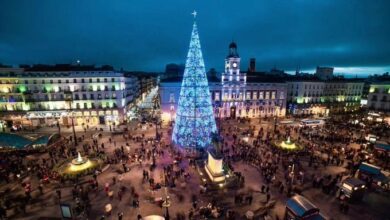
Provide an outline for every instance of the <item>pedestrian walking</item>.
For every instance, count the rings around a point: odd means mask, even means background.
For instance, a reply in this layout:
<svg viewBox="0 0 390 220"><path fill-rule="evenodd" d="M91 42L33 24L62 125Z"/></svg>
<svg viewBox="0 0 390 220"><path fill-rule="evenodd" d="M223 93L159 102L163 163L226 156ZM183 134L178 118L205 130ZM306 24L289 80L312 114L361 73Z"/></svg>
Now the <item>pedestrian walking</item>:
<svg viewBox="0 0 390 220"><path fill-rule="evenodd" d="M118 215L118 220L122 220L123 216L123 212L120 212L116 215Z"/></svg>
<svg viewBox="0 0 390 220"><path fill-rule="evenodd" d="M61 190L59 189L57 189L56 192L58 199L61 200Z"/></svg>

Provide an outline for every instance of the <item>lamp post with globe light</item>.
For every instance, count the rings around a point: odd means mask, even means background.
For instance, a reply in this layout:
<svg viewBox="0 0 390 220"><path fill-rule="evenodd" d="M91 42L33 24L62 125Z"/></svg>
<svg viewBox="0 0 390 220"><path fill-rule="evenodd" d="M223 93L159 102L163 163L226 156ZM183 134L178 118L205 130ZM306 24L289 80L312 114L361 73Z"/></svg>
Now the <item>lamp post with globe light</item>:
<svg viewBox="0 0 390 220"><path fill-rule="evenodd" d="M170 197L168 195L168 191L167 186L168 188L167 181L164 173L164 180L165 184L164 189L165 195L164 200L162 204L162 207L166 208L165 209L164 216L165 220L169 220L170 218L169 212L169 208L171 205Z"/></svg>
<svg viewBox="0 0 390 220"><path fill-rule="evenodd" d="M74 117L75 114L72 110L71 115L72 115L71 118L72 127L74 139L74 143L76 147L78 143L77 140L76 132L75 132Z"/></svg>
<svg viewBox="0 0 390 220"><path fill-rule="evenodd" d="M76 147L78 143L77 141L77 138L75 130L74 120L75 112L74 112L72 107L73 101L73 99L71 93L70 94L68 90L67 92L66 101L67 101L69 106L68 115L69 116L71 117L71 123L73 132L74 144Z"/></svg>

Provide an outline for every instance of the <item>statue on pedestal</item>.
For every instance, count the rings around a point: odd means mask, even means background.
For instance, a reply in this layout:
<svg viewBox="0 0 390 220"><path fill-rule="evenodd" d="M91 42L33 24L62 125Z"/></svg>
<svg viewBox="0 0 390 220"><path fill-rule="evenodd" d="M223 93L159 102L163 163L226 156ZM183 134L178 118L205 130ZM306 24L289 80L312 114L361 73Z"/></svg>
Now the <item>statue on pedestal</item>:
<svg viewBox="0 0 390 220"><path fill-rule="evenodd" d="M210 148L208 150L208 158L206 166L205 164L205 169L212 182L221 182L225 181L225 176L223 168L223 155L221 151L221 141L222 143L221 137L216 134L212 134L212 144Z"/></svg>

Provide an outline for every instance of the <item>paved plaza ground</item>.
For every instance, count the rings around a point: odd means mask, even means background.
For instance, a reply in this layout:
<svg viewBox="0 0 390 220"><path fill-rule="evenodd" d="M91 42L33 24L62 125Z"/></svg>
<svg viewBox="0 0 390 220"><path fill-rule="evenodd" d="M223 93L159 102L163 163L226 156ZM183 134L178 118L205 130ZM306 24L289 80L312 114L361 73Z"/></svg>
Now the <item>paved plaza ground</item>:
<svg viewBox="0 0 390 220"><path fill-rule="evenodd" d="M123 173L122 161L117 161L106 166L103 172L97 176L98 189L93 191L89 192L90 208L88 215L81 216L77 219L100 219L104 214L107 219L119 219L117 213L123 213L123 219L136 219L137 215L147 216L155 214L163 216L165 210L154 201L165 198L164 188L152 191L147 180L143 180L143 170L150 172L149 179L153 178L157 183L163 183L164 167L175 163L174 148L167 147L170 143L169 125L165 125L157 131L163 134L158 148L161 152L156 159L156 169L149 171L152 159L139 162L127 161L128 172ZM245 183L242 188L235 190L222 189L217 191L202 193L202 181L195 167L190 165L188 158L184 158L175 168L184 170L189 173L190 178L178 177L176 181L175 187L169 187L167 191L171 202L169 209L171 219L176 219L178 213L185 215L186 220L190 209L193 207L192 198L194 194L197 198L197 207L207 206L213 199L239 214L236 219L245 219L246 211L254 211L264 207L267 202L266 193L261 192L263 186L269 185L270 200L275 201L275 205L268 212L268 219L282 219L284 215L286 202L288 198L285 191L280 192L280 188L266 182L258 167L247 161L241 160L232 163L235 172L240 172L245 178ZM301 193L319 208L323 214L331 219L343 220L352 219L386 219L390 214L390 199L376 192L372 192L365 196L364 200L357 204L351 204L347 215L339 211L340 201L333 195L324 194L321 189L312 187L309 180L299 186ZM38 191L39 180L34 175L24 180L32 183L32 199L26 208L26 214L15 208L7 212L9 219L33 220L38 219L60 219L61 214L59 206L60 202L75 206L75 200L72 195L73 183L60 184L56 181L52 181L44 186L43 195ZM78 144L78 150L82 152L82 144L92 144L92 135L99 131L102 135L97 144L105 143L104 153L111 158L117 148L129 144L129 148L125 148L126 154L133 155L141 149L141 142L126 139L121 135L113 135L108 127L91 127L85 132L83 128L79 126L75 128L78 136L84 135L84 140ZM223 137L229 128L245 130L252 126L256 135L261 128L265 131L273 132L273 122L253 120L249 123L240 123L236 121L223 121L221 127ZM346 170L343 166L321 166L315 170L302 160L302 167L306 172L304 176L345 174ZM138 122L135 121L126 126L132 137L140 137L144 135L143 140L155 138L155 126L151 124L140 128ZM22 181L14 182L7 184L1 183L0 190L10 189L13 194L23 195ZM235 194L249 195L253 196L252 204L235 204ZM131 190L135 191L139 198L139 208L133 207L133 198ZM86 181L93 179L90 175L79 180L80 185L86 188L90 184ZM31 159L38 160L42 158L50 159L48 154L38 154L27 157ZM56 132L56 128L42 128L34 133L51 133ZM72 128L61 128L63 136L72 136ZM232 135L224 137L229 146L235 144ZM104 209L107 204L112 204L111 215L107 216ZM110 185L108 190L113 192L113 198L108 197L105 188L106 183ZM283 172L278 172L275 177L276 180L283 179ZM151 151L153 141L149 141L144 147ZM293 131L291 135L294 140L298 139L298 133ZM56 189L61 189L61 201L56 194ZM125 186L124 194L119 198L118 192ZM250 143L255 139L249 138L248 142ZM301 142L310 141L302 138ZM115 129L123 130L124 126ZM284 130L280 125L277 129ZM193 219L200 219L199 215ZM259 154L263 151L258 149Z"/></svg>

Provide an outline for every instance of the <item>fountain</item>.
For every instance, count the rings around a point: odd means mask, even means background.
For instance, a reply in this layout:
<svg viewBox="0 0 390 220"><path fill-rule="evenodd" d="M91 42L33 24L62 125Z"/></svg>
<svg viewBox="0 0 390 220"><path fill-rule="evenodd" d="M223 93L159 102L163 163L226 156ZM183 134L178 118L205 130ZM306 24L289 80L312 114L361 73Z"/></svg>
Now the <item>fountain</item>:
<svg viewBox="0 0 390 220"><path fill-rule="evenodd" d="M92 164L90 160L88 158L84 157L81 156L80 152L78 152L78 154L77 158L73 159L70 164L69 169L70 172L78 172L86 169L92 166Z"/></svg>
<svg viewBox="0 0 390 220"><path fill-rule="evenodd" d="M277 144L275 144L279 147L283 149L290 150L295 150L301 148L293 142L291 140L289 135L286 141L282 141L281 143Z"/></svg>
<svg viewBox="0 0 390 220"><path fill-rule="evenodd" d="M80 165L85 163L89 160L87 158L83 157L82 158L80 152L78 152L78 156L77 158L72 160L72 164L76 165Z"/></svg>
<svg viewBox="0 0 390 220"><path fill-rule="evenodd" d="M72 179L77 178L81 176L88 175L92 173L97 169L102 169L104 162L101 158L97 157L92 157L82 156L80 152L78 152L76 157L63 162L56 165L53 169L55 171L61 176L62 176L68 179Z"/></svg>

